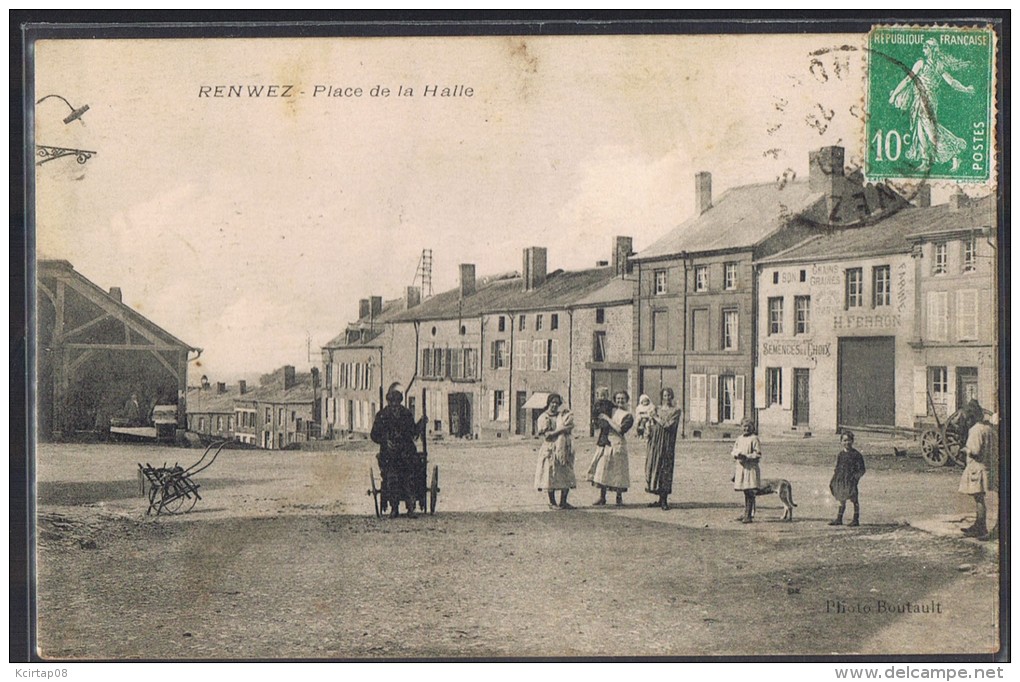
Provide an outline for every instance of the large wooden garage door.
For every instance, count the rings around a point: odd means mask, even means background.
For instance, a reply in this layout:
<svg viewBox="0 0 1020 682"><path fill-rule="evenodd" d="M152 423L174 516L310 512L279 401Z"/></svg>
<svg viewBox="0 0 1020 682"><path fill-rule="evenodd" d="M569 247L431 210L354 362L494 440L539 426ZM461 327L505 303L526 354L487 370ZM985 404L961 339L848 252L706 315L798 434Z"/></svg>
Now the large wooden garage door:
<svg viewBox="0 0 1020 682"><path fill-rule="evenodd" d="M877 425L895 425L895 337L872 337L868 338L840 338L838 346L838 397L839 424L848 426Z"/></svg>

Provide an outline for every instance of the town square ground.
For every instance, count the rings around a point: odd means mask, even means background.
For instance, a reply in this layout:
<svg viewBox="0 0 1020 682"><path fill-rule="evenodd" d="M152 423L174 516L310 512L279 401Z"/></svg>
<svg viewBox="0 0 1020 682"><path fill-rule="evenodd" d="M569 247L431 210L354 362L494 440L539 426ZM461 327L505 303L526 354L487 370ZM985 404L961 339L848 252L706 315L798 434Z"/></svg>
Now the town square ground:
<svg viewBox="0 0 1020 682"><path fill-rule="evenodd" d="M577 510L554 511L533 487L537 440L430 442L429 457L441 476L438 512L418 518L376 519L367 492L375 447L362 440L323 444L315 451L224 450L213 466L196 476L202 498L188 514L147 517L137 464L193 463L203 451L151 445L41 444L36 452L38 653L49 659L358 659L614 657L709 657L759 655L991 654L999 648L999 543L962 538L958 530L973 513L971 500L956 493L960 469L927 467L914 444L873 440L858 434L869 471L861 482L861 527L830 527L837 506L827 489L838 447L835 435L793 439L764 439L763 476L791 480L797 505L792 522L785 522L776 496L760 498L755 524L736 524L742 497L732 490L730 444L720 441L680 441L670 511L646 507L653 497L643 492L644 453L640 443L631 443L631 486L621 507L590 507L597 494L583 480L569 498ZM576 442L578 477L586 470L594 443L581 437Z"/></svg>

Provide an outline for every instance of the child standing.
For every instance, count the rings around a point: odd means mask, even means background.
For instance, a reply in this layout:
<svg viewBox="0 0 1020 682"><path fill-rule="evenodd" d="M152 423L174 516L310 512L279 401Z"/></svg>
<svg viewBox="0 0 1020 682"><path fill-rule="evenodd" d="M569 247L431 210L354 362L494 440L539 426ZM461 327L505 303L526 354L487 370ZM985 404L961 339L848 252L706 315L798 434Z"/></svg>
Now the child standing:
<svg viewBox="0 0 1020 682"><path fill-rule="evenodd" d="M743 515L736 520L744 523L752 523L754 514L756 491L760 488L761 480L759 461L761 457L761 449L759 437L754 432L754 422L746 417L741 423L744 434L737 438L732 449L731 453L735 461L734 489L743 491L745 507Z"/></svg>
<svg viewBox="0 0 1020 682"><path fill-rule="evenodd" d="M834 474L830 483L830 491L840 504L836 518L828 524L832 526L842 525L847 501L853 502L854 507L853 517L848 526L858 526L860 509L858 485L859 481L866 471L864 459L860 452L854 448L854 434L846 430L841 437L842 450L838 453Z"/></svg>

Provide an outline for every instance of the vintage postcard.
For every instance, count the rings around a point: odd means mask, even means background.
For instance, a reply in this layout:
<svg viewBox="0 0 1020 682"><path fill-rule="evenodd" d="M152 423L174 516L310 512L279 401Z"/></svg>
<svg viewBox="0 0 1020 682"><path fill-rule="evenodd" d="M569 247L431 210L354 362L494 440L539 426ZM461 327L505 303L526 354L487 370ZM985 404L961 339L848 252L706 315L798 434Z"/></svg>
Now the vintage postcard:
<svg viewBox="0 0 1020 682"><path fill-rule="evenodd" d="M956 21L656 25L641 35L625 25L404 27L337 25L220 28L29 25L25 33L30 322L33 652L40 661L527 659L946 656L975 663L1002 660L1010 613L1002 611L1004 550L998 492L1005 446L1002 203L1003 20L994 17Z"/></svg>

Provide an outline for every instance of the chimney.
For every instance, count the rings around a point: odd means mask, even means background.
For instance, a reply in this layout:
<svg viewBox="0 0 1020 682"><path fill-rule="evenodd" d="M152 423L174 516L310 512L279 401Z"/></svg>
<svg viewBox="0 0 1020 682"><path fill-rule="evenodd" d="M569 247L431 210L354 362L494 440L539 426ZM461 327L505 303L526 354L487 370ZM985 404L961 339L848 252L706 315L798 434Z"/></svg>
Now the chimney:
<svg viewBox="0 0 1020 682"><path fill-rule="evenodd" d="M381 315L382 309L382 297L378 296L372 296L370 299L370 314L373 318L377 318Z"/></svg>
<svg viewBox="0 0 1020 682"><path fill-rule="evenodd" d="M702 171L695 175L695 193L696 209L699 216L712 207L711 173Z"/></svg>
<svg viewBox="0 0 1020 682"><path fill-rule="evenodd" d="M627 274L629 267L629 258L633 251L633 240L631 237L617 236L615 239L612 263L614 276L621 277Z"/></svg>
<svg viewBox="0 0 1020 682"><path fill-rule="evenodd" d="M292 388L296 383L296 375L294 366L287 365L282 368L282 372L284 381L283 389L286 390Z"/></svg>
<svg viewBox="0 0 1020 682"><path fill-rule="evenodd" d="M460 264L460 297L463 298L473 295L476 291L475 264Z"/></svg>
<svg viewBox="0 0 1020 682"><path fill-rule="evenodd" d="M523 253L523 276L525 291L530 291L542 285L546 278L547 270L547 249L543 247L527 247Z"/></svg>
<svg viewBox="0 0 1020 682"><path fill-rule="evenodd" d="M369 299L359 299L359 309L358 320L366 318L370 315L370 303Z"/></svg>
<svg viewBox="0 0 1020 682"><path fill-rule="evenodd" d="M239 394L243 396L246 392L247 387L246 385L246 381L244 380L239 380L238 383Z"/></svg>
<svg viewBox="0 0 1020 682"><path fill-rule="evenodd" d="M835 195L835 179L844 177L844 148L837 146L828 146L809 153L809 189L813 192L824 192L831 196Z"/></svg>
<svg viewBox="0 0 1020 682"><path fill-rule="evenodd" d="M915 203L918 208L931 208L931 188L929 184L924 183L918 186Z"/></svg>
<svg viewBox="0 0 1020 682"><path fill-rule="evenodd" d="M417 286L408 286L406 289L406 297L405 299L406 309L410 309L420 304L421 300L421 289Z"/></svg>
<svg viewBox="0 0 1020 682"><path fill-rule="evenodd" d="M109 290L109 296L113 299L118 302L122 302L122 291L120 287L111 287Z"/></svg>
<svg viewBox="0 0 1020 682"><path fill-rule="evenodd" d="M216 387L216 394L220 395L226 393L226 386L225 382L217 382Z"/></svg>
<svg viewBox="0 0 1020 682"><path fill-rule="evenodd" d="M948 203L950 211L957 212L967 207L969 203L967 195L961 191L957 191L950 195Z"/></svg>

